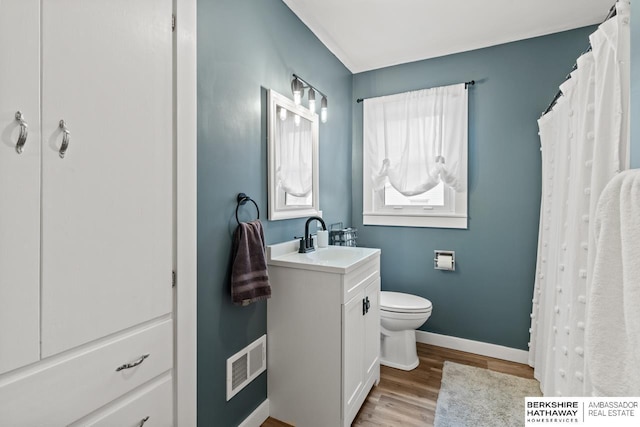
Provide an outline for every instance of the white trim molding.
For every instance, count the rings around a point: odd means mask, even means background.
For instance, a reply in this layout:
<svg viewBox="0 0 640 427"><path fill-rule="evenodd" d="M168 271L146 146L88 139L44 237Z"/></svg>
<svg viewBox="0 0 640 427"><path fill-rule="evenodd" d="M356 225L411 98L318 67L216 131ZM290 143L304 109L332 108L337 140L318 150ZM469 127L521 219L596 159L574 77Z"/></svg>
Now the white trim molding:
<svg viewBox="0 0 640 427"><path fill-rule="evenodd" d="M458 229L468 229L468 217L463 215L458 217L452 216L422 215L424 216L400 215L385 215L378 213L363 213L363 225L413 227L447 228Z"/></svg>
<svg viewBox="0 0 640 427"><path fill-rule="evenodd" d="M264 422L270 415L270 411L269 400L267 399L255 409L238 427L260 427Z"/></svg>
<svg viewBox="0 0 640 427"><path fill-rule="evenodd" d="M417 330L416 333L416 341L422 343L476 354L495 358L524 364L528 364L528 351L472 340Z"/></svg>
<svg viewBox="0 0 640 427"><path fill-rule="evenodd" d="M175 113L174 111L176 145L175 152L175 177L176 181L175 210L175 269L177 278L174 307L176 323L175 328L175 360L174 364L175 384L174 397L175 401L174 424L183 427L195 427L197 423L197 250L197 57L197 0L174 0L174 13L176 18L174 67Z"/></svg>

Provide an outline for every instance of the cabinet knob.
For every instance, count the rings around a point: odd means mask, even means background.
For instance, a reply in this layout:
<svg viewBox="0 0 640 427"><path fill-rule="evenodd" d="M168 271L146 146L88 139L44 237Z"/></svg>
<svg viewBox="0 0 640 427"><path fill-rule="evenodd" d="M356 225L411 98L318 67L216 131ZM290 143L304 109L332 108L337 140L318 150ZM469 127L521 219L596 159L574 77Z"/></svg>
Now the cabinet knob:
<svg viewBox="0 0 640 427"><path fill-rule="evenodd" d="M143 427L145 423L149 420L149 418L151 417L147 416L146 417L142 419L139 423L137 427Z"/></svg>
<svg viewBox="0 0 640 427"><path fill-rule="evenodd" d="M66 126L65 122L64 120L60 120L59 125L60 129L61 129L63 134L63 138L61 146L59 150L59 154L60 158L64 158L69 145L70 139L70 132Z"/></svg>
<svg viewBox="0 0 640 427"><path fill-rule="evenodd" d="M24 118L23 114L19 110L15 114L15 120L19 123L20 129L20 133L15 147L18 154L22 154L24 146L26 142L28 134L28 125Z"/></svg>

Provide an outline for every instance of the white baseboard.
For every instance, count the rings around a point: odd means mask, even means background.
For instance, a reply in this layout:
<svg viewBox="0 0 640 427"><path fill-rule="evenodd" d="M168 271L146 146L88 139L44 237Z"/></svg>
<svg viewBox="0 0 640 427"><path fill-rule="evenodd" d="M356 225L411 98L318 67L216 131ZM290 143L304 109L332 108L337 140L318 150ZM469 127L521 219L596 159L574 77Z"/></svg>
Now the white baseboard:
<svg viewBox="0 0 640 427"><path fill-rule="evenodd" d="M269 404L269 400L267 399L250 414L238 427L260 427L263 422L269 417L270 413Z"/></svg>
<svg viewBox="0 0 640 427"><path fill-rule="evenodd" d="M422 343L476 354L500 359L524 364L528 364L528 351L487 343L450 336L443 335L417 330L416 333L416 341Z"/></svg>

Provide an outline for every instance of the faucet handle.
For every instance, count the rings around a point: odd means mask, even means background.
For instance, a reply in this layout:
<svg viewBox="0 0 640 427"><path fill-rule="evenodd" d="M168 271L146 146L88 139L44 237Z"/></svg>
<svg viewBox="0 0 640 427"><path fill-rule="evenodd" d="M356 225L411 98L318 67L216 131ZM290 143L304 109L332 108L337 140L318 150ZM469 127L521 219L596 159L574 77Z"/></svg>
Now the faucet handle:
<svg viewBox="0 0 640 427"><path fill-rule="evenodd" d="M296 239L300 239L299 242L299 253L306 253L306 248L305 241L304 237L300 237L294 236Z"/></svg>

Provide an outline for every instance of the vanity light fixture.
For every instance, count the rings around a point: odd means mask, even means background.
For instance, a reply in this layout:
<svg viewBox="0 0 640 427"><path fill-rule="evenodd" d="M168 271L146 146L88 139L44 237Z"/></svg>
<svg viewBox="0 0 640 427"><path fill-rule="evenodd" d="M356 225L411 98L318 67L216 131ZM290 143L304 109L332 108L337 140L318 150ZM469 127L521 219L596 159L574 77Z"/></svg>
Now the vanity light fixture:
<svg viewBox="0 0 640 427"><path fill-rule="evenodd" d="M328 106L327 96L309 83L295 74L293 74L293 79L291 83L291 86L294 98L294 102L296 105L300 105L304 96L304 90L308 88L308 101L309 99L308 107L311 112L315 114L316 110L316 94L321 95L320 108L320 118L322 123L326 123L328 115L327 104Z"/></svg>

